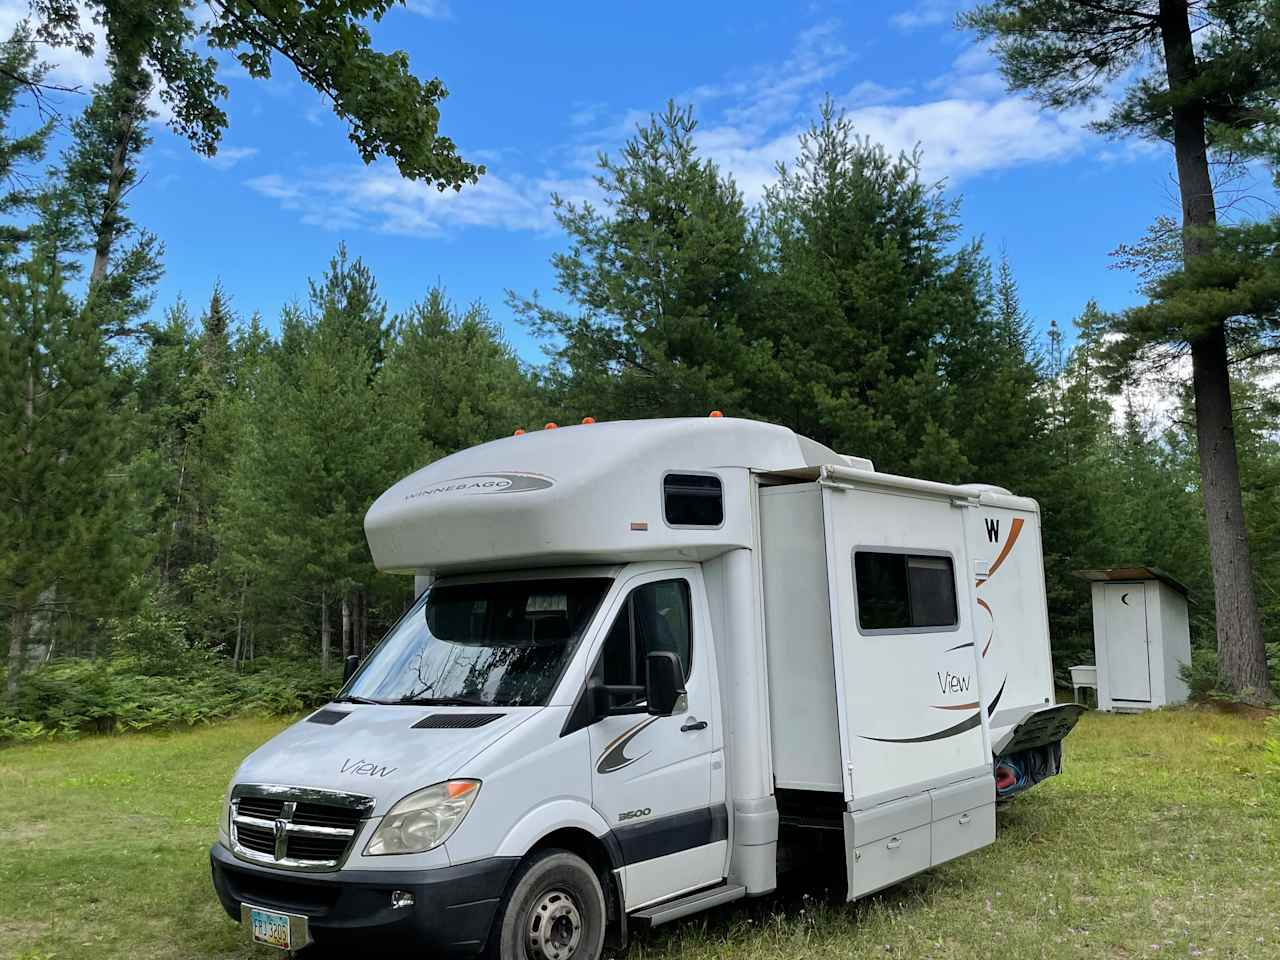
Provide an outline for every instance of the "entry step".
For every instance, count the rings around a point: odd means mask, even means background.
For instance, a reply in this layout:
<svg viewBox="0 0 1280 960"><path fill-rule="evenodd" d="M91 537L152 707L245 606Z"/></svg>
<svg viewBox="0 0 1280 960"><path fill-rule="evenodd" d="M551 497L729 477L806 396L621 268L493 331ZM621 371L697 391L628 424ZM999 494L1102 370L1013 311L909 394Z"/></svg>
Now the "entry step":
<svg viewBox="0 0 1280 960"><path fill-rule="evenodd" d="M705 889L668 901L641 909L629 915L630 922L642 927L654 927L746 897L746 887L738 884L723 883L714 887Z"/></svg>

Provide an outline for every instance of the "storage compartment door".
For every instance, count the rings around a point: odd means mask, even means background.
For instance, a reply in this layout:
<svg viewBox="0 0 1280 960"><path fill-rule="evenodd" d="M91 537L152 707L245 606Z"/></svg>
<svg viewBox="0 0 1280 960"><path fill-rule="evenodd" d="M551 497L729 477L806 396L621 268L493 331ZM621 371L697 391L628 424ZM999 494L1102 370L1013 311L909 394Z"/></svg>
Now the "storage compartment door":
<svg viewBox="0 0 1280 960"><path fill-rule="evenodd" d="M1147 702L1151 700L1150 666L1146 611L1146 591L1142 583L1109 583L1103 585L1110 695L1112 700Z"/></svg>

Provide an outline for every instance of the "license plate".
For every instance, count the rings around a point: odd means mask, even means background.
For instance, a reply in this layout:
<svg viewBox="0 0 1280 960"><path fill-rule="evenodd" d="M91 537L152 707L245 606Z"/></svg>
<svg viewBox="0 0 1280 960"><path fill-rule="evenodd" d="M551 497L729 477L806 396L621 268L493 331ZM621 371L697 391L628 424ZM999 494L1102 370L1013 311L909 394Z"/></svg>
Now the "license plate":
<svg viewBox="0 0 1280 960"><path fill-rule="evenodd" d="M248 912L253 941L284 950L294 949L291 941L290 916L257 908L251 908Z"/></svg>

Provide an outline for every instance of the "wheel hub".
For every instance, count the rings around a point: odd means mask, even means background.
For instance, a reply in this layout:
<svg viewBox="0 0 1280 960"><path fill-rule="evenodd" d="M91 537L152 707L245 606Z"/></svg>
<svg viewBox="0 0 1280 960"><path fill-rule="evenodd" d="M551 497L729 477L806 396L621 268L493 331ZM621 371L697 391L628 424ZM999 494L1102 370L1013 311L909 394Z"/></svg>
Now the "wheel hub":
<svg viewBox="0 0 1280 960"><path fill-rule="evenodd" d="M532 960L568 960L575 952L581 940L583 927L581 915L577 904L569 894L561 890L552 890L542 895L535 904L530 913L527 935L528 954Z"/></svg>

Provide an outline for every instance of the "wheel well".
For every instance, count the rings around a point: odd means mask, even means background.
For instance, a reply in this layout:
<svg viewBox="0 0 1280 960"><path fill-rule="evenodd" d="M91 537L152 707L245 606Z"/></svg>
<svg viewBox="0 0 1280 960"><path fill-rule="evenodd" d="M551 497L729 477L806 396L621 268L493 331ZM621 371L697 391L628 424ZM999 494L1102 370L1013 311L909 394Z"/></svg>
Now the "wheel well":
<svg viewBox="0 0 1280 960"><path fill-rule="evenodd" d="M579 856L591 866L599 878L605 894L608 918L607 942L618 949L625 948L627 939L626 921L622 889L614 870L614 866L604 842L587 831L576 828L564 828L552 832L539 840L530 850L528 856L543 850L552 849L566 850Z"/></svg>

